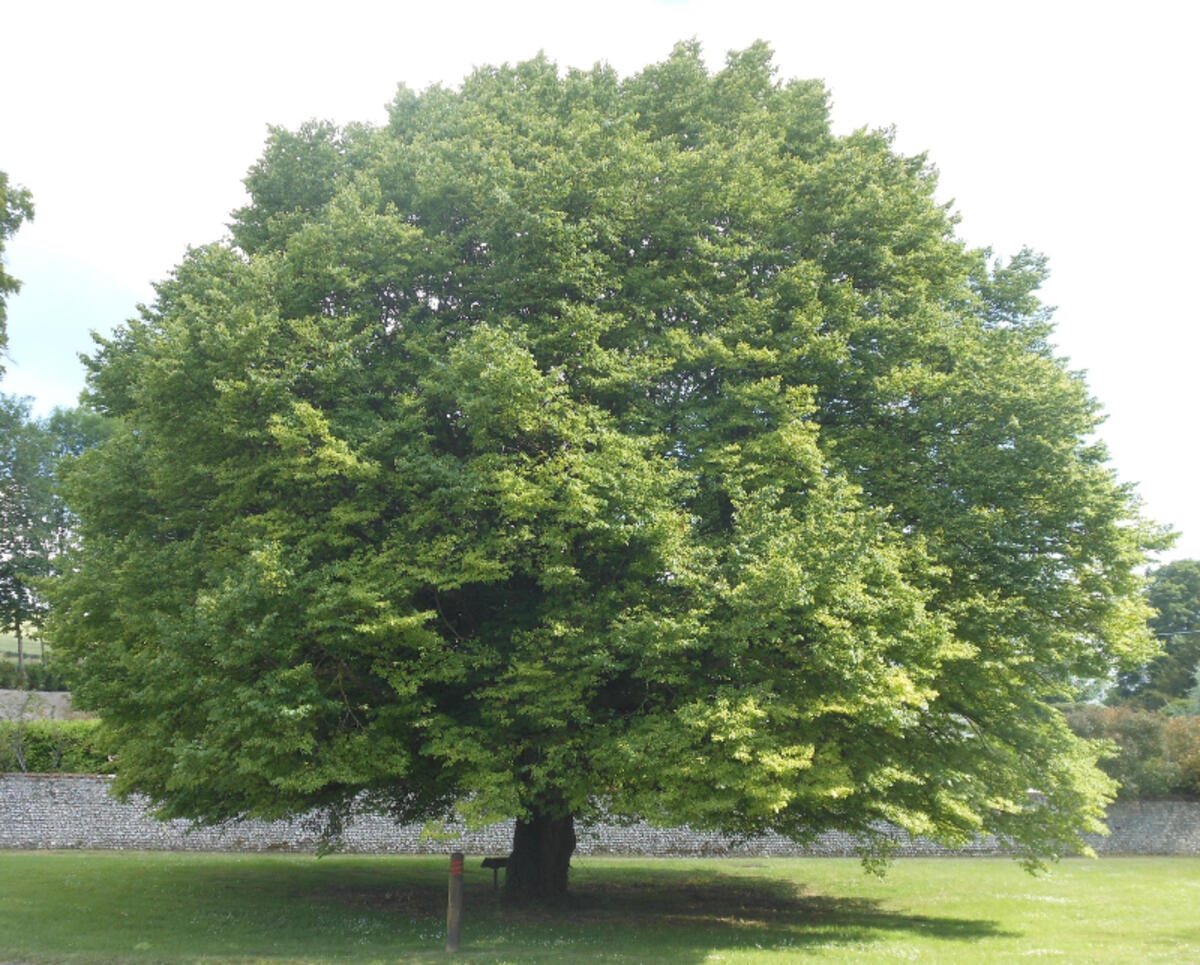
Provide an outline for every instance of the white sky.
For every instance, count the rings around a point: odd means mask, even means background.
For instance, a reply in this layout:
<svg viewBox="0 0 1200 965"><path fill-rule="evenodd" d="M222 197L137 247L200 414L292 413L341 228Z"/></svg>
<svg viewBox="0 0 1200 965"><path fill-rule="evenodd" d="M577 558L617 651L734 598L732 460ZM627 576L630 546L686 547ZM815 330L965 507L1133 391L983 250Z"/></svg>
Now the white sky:
<svg viewBox="0 0 1200 965"><path fill-rule="evenodd" d="M0 71L0 169L33 192L37 217L9 242L5 261L26 288L9 302L10 355L1 391L34 396L40 411L74 402L83 380L76 353L89 349L88 330L106 331L129 316L190 245L218 239L242 197L241 179L261 151L268 123L293 127L309 117L380 122L397 83L455 85L476 65L526 59L541 50L565 68L607 61L625 75L666 57L676 40L697 37L712 67L759 37L773 45L781 77L821 77L832 90L836 130L895 125L899 150L927 153L942 173L940 194L959 208L964 238L1007 255L1026 244L1049 255L1054 276L1044 296L1058 307L1058 344L1110 415L1103 431L1120 478L1137 484L1150 517L1181 530L1182 540L1165 558L1200 557L1195 386L1200 325L1193 295L1200 201L1196 177L1197 7L1185 2L884 2L609 0L605 4L559 2L254 2L41 2L7 3Z"/></svg>

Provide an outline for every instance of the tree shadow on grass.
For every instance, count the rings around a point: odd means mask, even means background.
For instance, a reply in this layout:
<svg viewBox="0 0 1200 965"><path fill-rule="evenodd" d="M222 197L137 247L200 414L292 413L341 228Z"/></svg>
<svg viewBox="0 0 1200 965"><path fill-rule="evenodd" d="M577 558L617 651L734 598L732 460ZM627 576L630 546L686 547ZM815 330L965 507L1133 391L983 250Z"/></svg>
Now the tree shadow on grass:
<svg viewBox="0 0 1200 965"><path fill-rule="evenodd" d="M217 856L154 856L108 853L27 857L23 886L35 899L22 905L23 924L0 954L19 961L55 960L194 963L301 962L310 964L445 961L446 859L327 858L317 862L297 857ZM462 958L471 962L701 962L713 954L760 948L787 955L824 954L837 958L873 945L883 948L933 941L965 944L1009 936L993 921L957 917L908 915L875 899L816 894L764 864L761 870L742 864L584 863L574 872L571 897L550 907L516 905L492 888L492 876L471 861L467 873Z"/></svg>
<svg viewBox="0 0 1200 965"><path fill-rule="evenodd" d="M969 942L1015 935L989 920L907 914L886 908L880 900L811 894L802 885L772 877L674 868L646 870L644 864L633 875L607 870L574 875L570 896L550 905L519 905L492 888L490 876L468 875L464 917L464 952L504 957L516 954L524 961L620 956L630 961L703 961L711 952L745 949L815 949L912 939ZM445 919L445 896L442 889L379 888L342 890L328 896L360 907L391 908L403 914Z"/></svg>

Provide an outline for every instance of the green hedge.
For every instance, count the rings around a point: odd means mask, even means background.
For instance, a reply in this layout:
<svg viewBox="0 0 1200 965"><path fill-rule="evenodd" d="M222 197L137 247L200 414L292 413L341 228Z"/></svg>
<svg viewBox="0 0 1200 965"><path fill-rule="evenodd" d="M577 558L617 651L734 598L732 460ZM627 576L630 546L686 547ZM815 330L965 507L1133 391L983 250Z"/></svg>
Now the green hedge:
<svg viewBox="0 0 1200 965"><path fill-rule="evenodd" d="M27 660L24 666L25 677L23 689L34 690L48 690L52 691L68 689L64 678L52 661L48 663L37 661ZM18 689L20 685L17 662L7 660L0 660L0 689Z"/></svg>
<svg viewBox="0 0 1200 965"><path fill-rule="evenodd" d="M1121 706L1078 705L1066 711L1066 719L1074 732L1085 738L1112 741L1116 753L1101 762L1101 768L1120 783L1119 797L1126 799L1143 799L1173 797L1200 798L1200 716L1170 717L1164 714Z"/></svg>
<svg viewBox="0 0 1200 965"><path fill-rule="evenodd" d="M92 719L68 720L0 721L0 772L59 773L73 773L92 774L113 772L114 768L111 758L111 748L107 747L99 729L100 721Z"/></svg>

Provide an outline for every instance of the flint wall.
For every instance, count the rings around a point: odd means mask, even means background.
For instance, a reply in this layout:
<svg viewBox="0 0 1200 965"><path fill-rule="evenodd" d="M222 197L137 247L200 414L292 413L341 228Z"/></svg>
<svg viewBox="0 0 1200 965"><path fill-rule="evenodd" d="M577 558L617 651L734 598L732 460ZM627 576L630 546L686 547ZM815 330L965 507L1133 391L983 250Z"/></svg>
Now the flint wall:
<svg viewBox="0 0 1200 965"><path fill-rule="evenodd" d="M103 776L0 774L0 849L111 849L315 852L321 827L316 817L274 822L249 821L194 830L187 821L159 822L147 814L144 799L121 803L108 796L108 779ZM854 856L856 843L850 835L830 831L805 848L775 834L745 840L683 828L663 829L640 824L583 826L578 829L579 854L683 856ZM1109 836L1088 839L1100 854L1200 855L1200 802L1146 801L1115 803L1108 812ZM425 854L460 850L470 854L506 854L512 845L511 821L475 831L450 826L448 836L429 837L419 825L399 826L378 815L360 815L346 828L343 851L351 853ZM898 854L929 856L954 854L995 855L1004 853L994 841L984 838L954 852L924 840L904 839Z"/></svg>

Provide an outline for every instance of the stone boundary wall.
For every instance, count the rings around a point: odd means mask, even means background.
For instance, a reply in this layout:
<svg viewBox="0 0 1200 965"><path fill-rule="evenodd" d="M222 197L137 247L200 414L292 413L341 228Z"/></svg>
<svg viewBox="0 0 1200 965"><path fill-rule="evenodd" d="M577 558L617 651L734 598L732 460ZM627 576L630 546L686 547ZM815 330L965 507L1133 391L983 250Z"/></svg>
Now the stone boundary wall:
<svg viewBox="0 0 1200 965"><path fill-rule="evenodd" d="M0 689L0 720L83 719L92 715L73 710L70 703L70 692L62 691L37 691L6 689Z"/></svg>
<svg viewBox="0 0 1200 965"><path fill-rule="evenodd" d="M315 852L321 825L315 818L273 822L247 821L194 830L186 820L160 822L147 815L145 799L122 804L108 796L109 779L99 776L0 774L0 849L125 849L255 852ZM849 834L829 832L807 847L774 834L745 839L681 828L664 829L638 823L585 825L577 829L578 852L585 855L722 856L855 856L855 839ZM1089 843L1101 854L1200 855L1200 802L1154 801L1115 803L1108 812L1109 836L1089 836ZM420 825L398 826L382 816L366 814L358 816L345 830L343 853L442 854L455 849L471 854L506 854L511 848L512 821L473 831L449 825L448 834L429 837ZM900 856L997 855L1006 853L987 837L953 851L924 840L904 838L898 852Z"/></svg>

